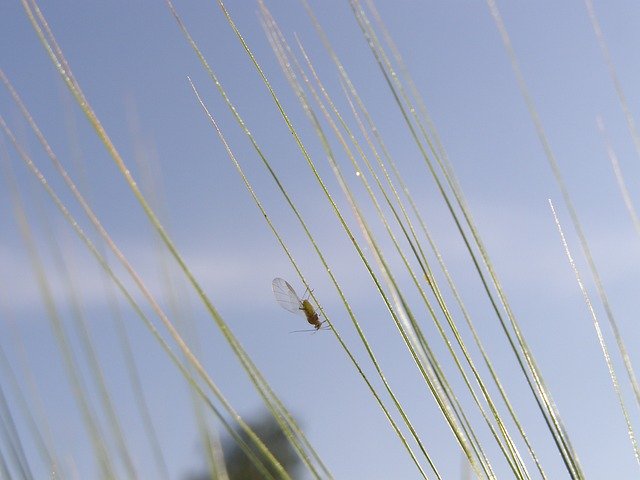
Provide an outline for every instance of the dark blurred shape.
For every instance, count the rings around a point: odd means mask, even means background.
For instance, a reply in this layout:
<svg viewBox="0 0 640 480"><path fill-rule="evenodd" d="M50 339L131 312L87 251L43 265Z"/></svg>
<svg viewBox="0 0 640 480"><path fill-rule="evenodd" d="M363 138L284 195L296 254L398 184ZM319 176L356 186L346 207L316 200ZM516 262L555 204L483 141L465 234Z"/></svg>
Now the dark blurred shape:
<svg viewBox="0 0 640 480"><path fill-rule="evenodd" d="M302 464L298 456L280 427L270 414L264 414L260 417L247 423L285 469L292 479L299 478L298 472ZM233 438L227 436L222 443L223 453L229 480L261 480L265 477L249 458ZM236 426L236 431L274 478L278 478L274 468L252 443L247 434ZM187 476L186 480L215 480L208 471Z"/></svg>

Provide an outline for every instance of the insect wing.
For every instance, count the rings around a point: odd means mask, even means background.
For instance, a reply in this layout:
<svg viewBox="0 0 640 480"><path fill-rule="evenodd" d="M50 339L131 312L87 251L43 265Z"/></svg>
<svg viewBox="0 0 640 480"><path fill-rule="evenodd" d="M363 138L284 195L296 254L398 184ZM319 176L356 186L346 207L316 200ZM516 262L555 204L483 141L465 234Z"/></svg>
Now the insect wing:
<svg viewBox="0 0 640 480"><path fill-rule="evenodd" d="M273 292L276 300L280 306L289 311L296 314L305 315L303 310L301 310L301 300L288 282L281 278L275 278L272 283Z"/></svg>

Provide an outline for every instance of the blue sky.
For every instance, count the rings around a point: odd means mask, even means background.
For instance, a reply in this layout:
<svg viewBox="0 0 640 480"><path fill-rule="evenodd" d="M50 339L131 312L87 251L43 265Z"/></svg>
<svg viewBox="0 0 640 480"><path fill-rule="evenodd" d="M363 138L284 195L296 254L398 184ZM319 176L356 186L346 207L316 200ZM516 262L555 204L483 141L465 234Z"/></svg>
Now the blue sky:
<svg viewBox="0 0 640 480"><path fill-rule="evenodd" d="M63 1L41 7L79 83L138 182L148 191L148 170L138 163L151 164L153 182L163 201L161 211L173 239L218 309L271 384L300 421L336 478L419 478L416 471L360 379L330 333L291 336L288 332L302 327L300 319L279 308L271 292L272 277L285 277L302 293L303 287L254 204L190 89L187 76L193 79L325 308L370 375L374 373L325 272L288 208L183 37L163 2L105 2L90 4ZM539 363L589 478L635 478L638 468L587 310L562 249L546 199L553 199L604 328L635 426L639 415L575 235L488 9L482 2L378 1L378 7L430 110L505 289ZM595 118L601 115L635 200L640 165L583 2L499 3L528 86L580 217L631 356L637 362L640 328L637 323L640 242L625 211ZM446 478L460 478L460 454L447 427L409 357L366 272L317 185L266 90L214 1L175 5L230 96L302 212L360 318L390 380ZM163 304L169 305L155 234L120 174L64 87L18 2L0 6L0 64L23 98L56 152L86 193L103 223ZM460 240L346 1L311 2L406 178L508 388L550 478L566 478L566 472L523 383ZM22 342L59 450L82 478L93 478L97 472L13 213L6 182L0 189L0 303L0 343L17 371L23 371ZM73 274L109 386L123 422L141 478L153 478L155 470L135 412L109 310L100 270L4 139L61 313L71 328L70 301L54 261L46 217ZM173 479L203 467L187 385L135 315L121 303L150 405ZM281 72L259 25L256 2L229 2L230 12L274 87L352 228L357 227L311 127ZM595 8L632 113L638 113L640 75L637 28L640 9L634 1L595 2ZM260 400L196 298L189 296L203 363L240 412L250 417L260 410ZM268 6L291 42L297 32L341 110L349 112L334 68L299 2L269 2ZM0 95L0 113L74 211L80 213L4 90ZM509 474L484 425L478 429L500 478ZM425 317L425 326L453 379L453 369L432 324ZM22 420L17 416L37 478L43 474ZM388 254L401 282L409 281L397 257ZM467 395L461 394L475 424L482 423ZM385 248L392 249L379 223L371 221ZM406 282L412 303L419 300ZM27 389L28 375L19 375Z"/></svg>

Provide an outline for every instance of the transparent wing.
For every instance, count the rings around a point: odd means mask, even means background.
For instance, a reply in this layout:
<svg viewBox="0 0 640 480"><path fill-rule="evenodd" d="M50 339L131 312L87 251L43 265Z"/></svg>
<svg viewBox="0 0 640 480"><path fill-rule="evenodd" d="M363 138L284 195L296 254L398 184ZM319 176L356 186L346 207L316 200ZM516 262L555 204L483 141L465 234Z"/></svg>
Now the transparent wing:
<svg viewBox="0 0 640 480"><path fill-rule="evenodd" d="M293 313L304 315L304 311L300 309L301 305L301 300L288 282L281 278L275 278L272 283L272 286L275 298L279 305L285 309Z"/></svg>

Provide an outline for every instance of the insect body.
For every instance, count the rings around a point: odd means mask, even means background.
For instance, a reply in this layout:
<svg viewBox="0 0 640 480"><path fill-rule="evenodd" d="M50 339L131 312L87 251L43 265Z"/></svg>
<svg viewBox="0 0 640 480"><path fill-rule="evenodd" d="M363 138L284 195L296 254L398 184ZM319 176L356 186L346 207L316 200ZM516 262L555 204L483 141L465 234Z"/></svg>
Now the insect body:
<svg viewBox="0 0 640 480"><path fill-rule="evenodd" d="M318 331L324 322L319 320L319 316L314 307L308 299L300 299L291 285L282 278L275 278L272 283L273 291L278 304L287 310L293 313L304 315L309 323Z"/></svg>

